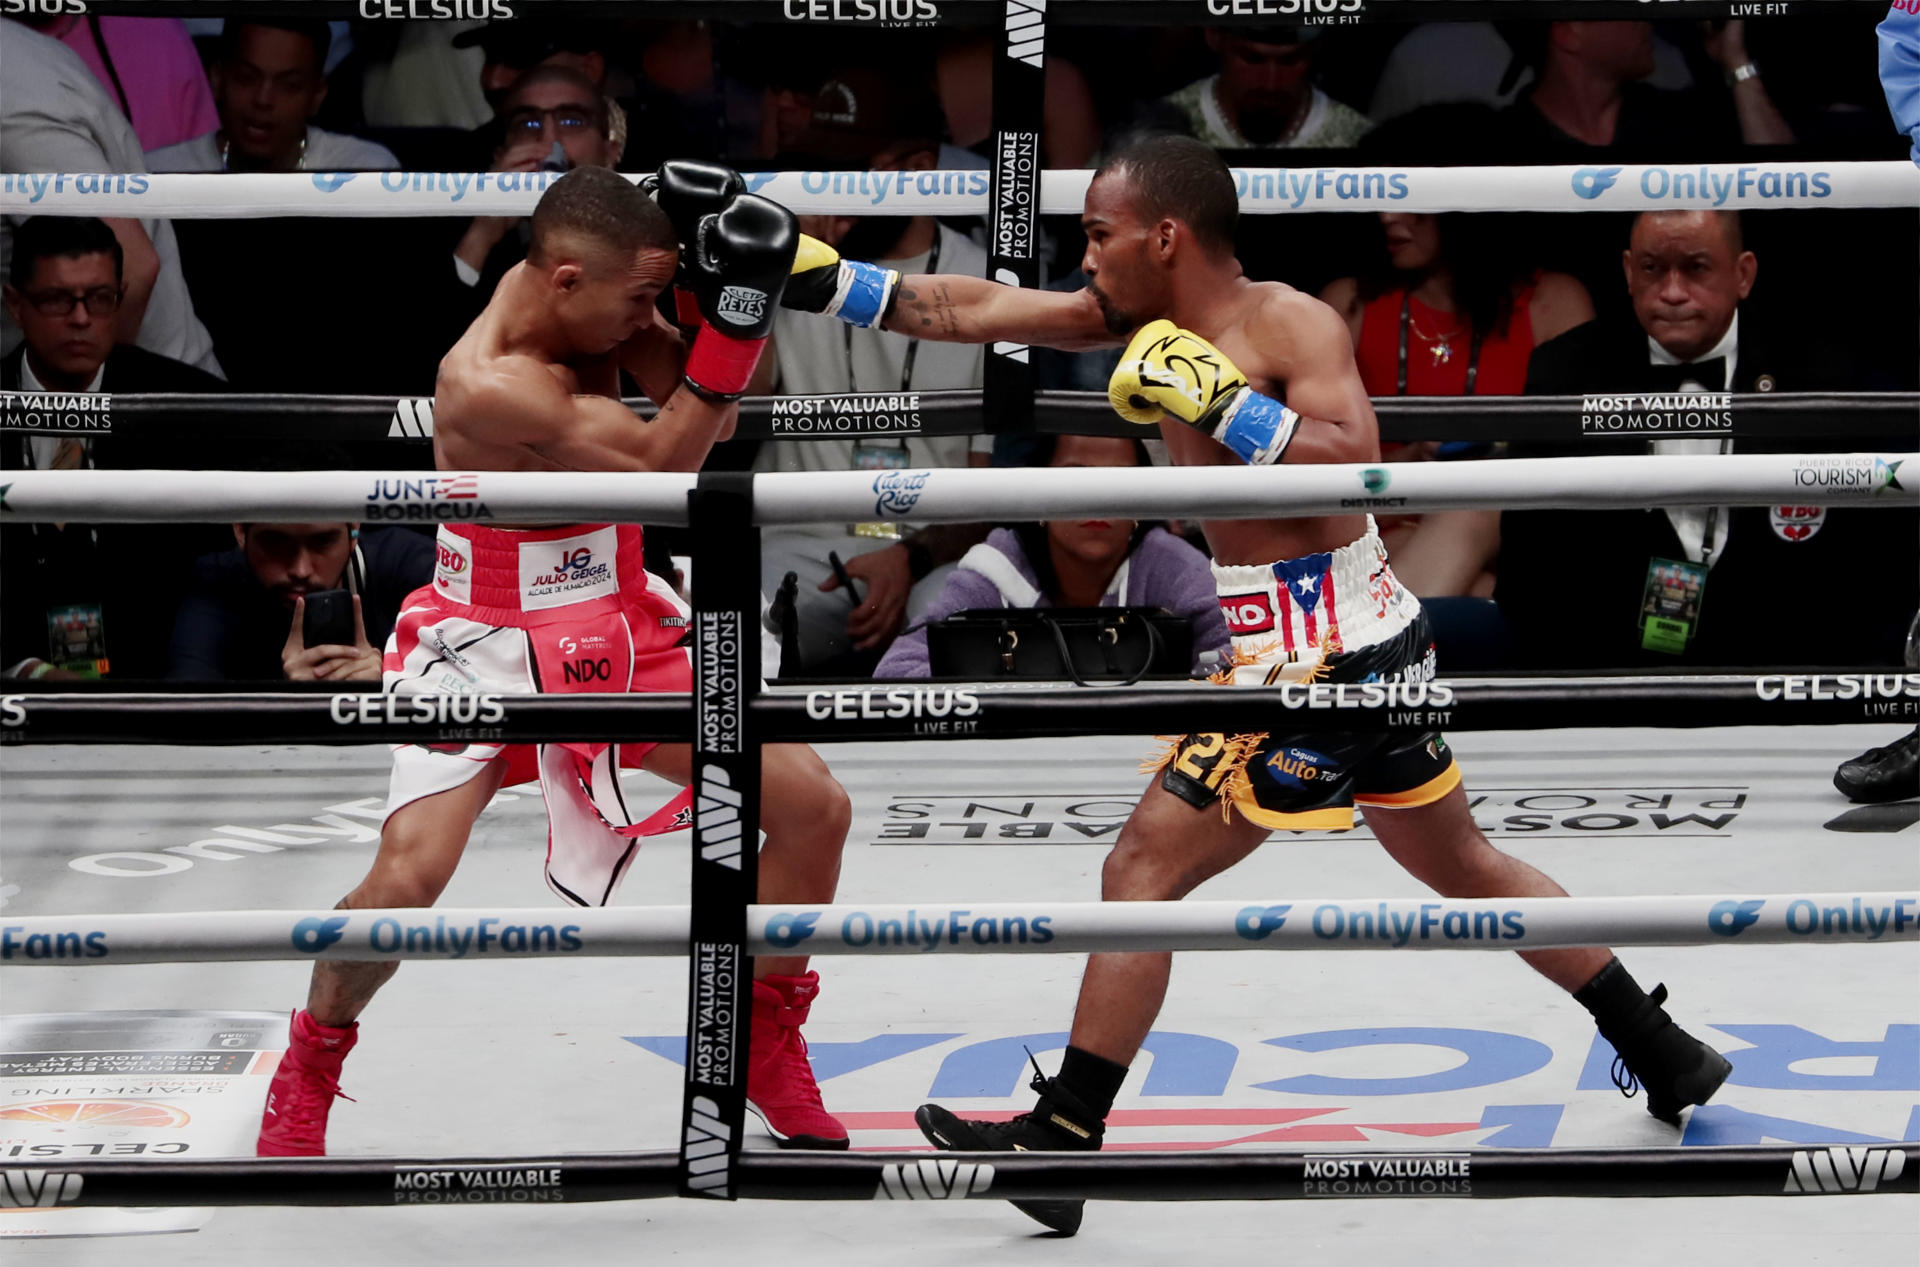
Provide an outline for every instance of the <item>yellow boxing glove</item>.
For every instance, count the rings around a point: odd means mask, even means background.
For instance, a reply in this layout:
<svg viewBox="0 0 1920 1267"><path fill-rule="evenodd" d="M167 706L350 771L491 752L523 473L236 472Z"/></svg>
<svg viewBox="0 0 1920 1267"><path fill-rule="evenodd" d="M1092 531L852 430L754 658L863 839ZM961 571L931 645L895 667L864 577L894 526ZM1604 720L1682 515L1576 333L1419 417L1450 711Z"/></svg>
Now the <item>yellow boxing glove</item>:
<svg viewBox="0 0 1920 1267"><path fill-rule="evenodd" d="M1219 350L1199 336L1161 318L1142 327L1133 338L1109 382L1109 401L1121 418L1143 425L1157 424L1170 416L1195 427L1252 464L1279 462L1298 425L1299 416L1277 400L1253 391L1246 376Z"/></svg>
<svg viewBox="0 0 1920 1267"><path fill-rule="evenodd" d="M799 240L791 276L782 296L782 307L837 317L849 324L867 328L879 325L889 312L902 274L864 262L843 259L831 245L802 233Z"/></svg>

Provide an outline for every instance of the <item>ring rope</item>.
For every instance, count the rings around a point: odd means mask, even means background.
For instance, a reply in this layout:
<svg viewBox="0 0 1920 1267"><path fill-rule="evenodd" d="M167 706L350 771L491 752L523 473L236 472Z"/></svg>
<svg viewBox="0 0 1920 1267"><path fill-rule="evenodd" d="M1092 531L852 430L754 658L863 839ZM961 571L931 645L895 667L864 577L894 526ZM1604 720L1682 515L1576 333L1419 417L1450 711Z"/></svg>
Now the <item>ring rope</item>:
<svg viewBox="0 0 1920 1267"><path fill-rule="evenodd" d="M1277 1200L1397 1195L1482 1198L1775 1196L1787 1194L1898 1194L1920 1192L1920 1143L1864 1146L1720 1147L1628 1149L1496 1149L1296 1154L1261 1151L966 1154L897 1160L861 1153L745 1151L733 1162L729 1197L784 1200ZM636 1152L463 1159L311 1158L169 1159L164 1164L85 1160L0 1170L0 1208L47 1206L360 1206L574 1202L657 1199L682 1195L678 1153Z"/></svg>
<svg viewBox="0 0 1920 1267"><path fill-rule="evenodd" d="M1144 951L1525 950L1594 946L1665 946L1920 942L1920 891L1796 894L1525 898L1476 900L1307 898L1125 902L1011 902L747 907L747 949L753 955L1071 954ZM690 908L684 905L604 908L390 908L23 916L0 925L0 964L62 968L186 962L459 960L679 956L687 954Z"/></svg>
<svg viewBox="0 0 1920 1267"><path fill-rule="evenodd" d="M1624 509L1708 505L1840 505L1883 508L1920 506L1920 453L1639 455L1507 459L1497 462L1434 462L1248 467L946 469L772 473L751 475L753 523L761 526L883 519L919 523L1090 517L1237 519L1462 509ZM343 520L367 522L637 522L684 526L697 475L677 473L523 472L271 472L70 470L12 472L0 492L0 513L13 522L289 522Z"/></svg>
<svg viewBox="0 0 1920 1267"><path fill-rule="evenodd" d="M1920 207L1920 169L1903 160L1664 165L1557 166L1232 168L1245 214L1355 212L1732 210ZM0 215L56 214L150 218L527 216L558 173L388 171L356 173L8 173L0 176ZM747 189L801 214L987 216L991 173L984 168L923 171L743 172ZM1080 215L1093 171L1047 170L1040 174L1040 215Z"/></svg>
<svg viewBox="0 0 1920 1267"><path fill-rule="evenodd" d="M1909 722L1920 715L1920 673L1865 669L1757 674L1454 679L1406 683L1293 683L1220 689L1201 683L1122 687L1034 683L867 683L821 688L773 688L740 702L767 742L842 742L1170 734L1192 731L1391 732L1518 730L1651 726L1683 728ZM316 693L111 693L83 684L39 681L0 696L0 744L121 744L234 746L260 744L688 742L699 697L683 693L575 695Z"/></svg>
<svg viewBox="0 0 1920 1267"><path fill-rule="evenodd" d="M1602 439L1715 436L1736 439L1842 437L1911 443L1920 395L1909 391L1850 393L1755 393L1732 396L1614 393L1573 396L1379 397L1372 399L1383 443L1423 440L1562 442ZM285 444L288 416L297 416L304 436L357 442L430 440L435 430L431 398L281 394L107 394L49 399L47 394L0 392L0 433L150 437L181 441L216 437ZM840 439L869 436L968 436L986 433L981 390L750 397L742 400L735 438L749 440ZM1105 393L1044 391L1035 398L1035 432L1138 438L1140 428L1115 416ZM623 401L641 418L653 418L658 406L644 397Z"/></svg>

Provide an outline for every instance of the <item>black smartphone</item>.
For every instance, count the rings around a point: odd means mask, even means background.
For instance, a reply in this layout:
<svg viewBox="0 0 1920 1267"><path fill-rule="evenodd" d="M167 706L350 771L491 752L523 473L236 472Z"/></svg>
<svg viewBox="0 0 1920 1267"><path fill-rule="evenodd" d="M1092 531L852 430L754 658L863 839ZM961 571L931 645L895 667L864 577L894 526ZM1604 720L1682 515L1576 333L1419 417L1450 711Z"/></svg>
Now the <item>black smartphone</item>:
<svg viewBox="0 0 1920 1267"><path fill-rule="evenodd" d="M854 587L853 581L837 553L829 551L829 562L841 587L846 593L853 607L858 608L862 602Z"/></svg>
<svg viewBox="0 0 1920 1267"><path fill-rule="evenodd" d="M303 642L309 648L324 645L356 646L354 613L351 593L344 588L309 592L304 597Z"/></svg>

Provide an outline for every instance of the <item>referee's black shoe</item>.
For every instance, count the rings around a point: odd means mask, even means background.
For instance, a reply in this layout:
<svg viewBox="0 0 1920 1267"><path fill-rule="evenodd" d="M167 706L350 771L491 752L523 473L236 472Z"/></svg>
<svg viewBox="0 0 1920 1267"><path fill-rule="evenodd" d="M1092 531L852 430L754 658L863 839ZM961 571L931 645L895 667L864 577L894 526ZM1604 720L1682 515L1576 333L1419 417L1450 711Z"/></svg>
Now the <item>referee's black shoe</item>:
<svg viewBox="0 0 1920 1267"><path fill-rule="evenodd" d="M962 1119L935 1104L922 1105L916 1112L914 1120L928 1140L942 1150L960 1152L1014 1151L1039 1152L1090 1151L1099 1149L1105 1129L1101 1119L1058 1083L1037 1073L1030 1086L1041 1096L1033 1111L1003 1122ZM1084 1200L1016 1200L1010 1204L1056 1233L1072 1236L1082 1223Z"/></svg>
<svg viewBox="0 0 1920 1267"><path fill-rule="evenodd" d="M1840 765L1833 778L1834 786L1855 803L1878 804L1920 797L1920 727L1912 732L1890 745L1874 748Z"/></svg>

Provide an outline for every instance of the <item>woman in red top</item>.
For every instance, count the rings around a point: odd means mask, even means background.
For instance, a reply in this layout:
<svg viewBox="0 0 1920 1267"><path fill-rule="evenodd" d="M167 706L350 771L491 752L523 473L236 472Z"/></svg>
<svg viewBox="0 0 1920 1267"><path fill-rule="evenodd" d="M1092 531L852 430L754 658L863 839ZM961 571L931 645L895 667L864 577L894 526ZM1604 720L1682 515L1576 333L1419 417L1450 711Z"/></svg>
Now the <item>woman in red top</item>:
<svg viewBox="0 0 1920 1267"><path fill-rule="evenodd" d="M1532 348L1594 317L1586 289L1569 275L1502 265L1505 216L1382 213L1387 269L1372 277L1339 279L1326 287L1321 298L1345 316L1354 339L1358 368L1370 396L1518 395L1523 389ZM1498 550L1498 512L1463 512L1381 518L1380 528L1402 582L1421 597L1491 594L1493 577L1488 568ZM1385 461L1431 460L1441 446L1431 443L1382 446ZM1472 260L1473 267L1456 272L1455 260Z"/></svg>

